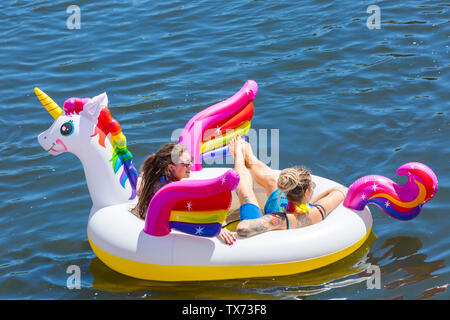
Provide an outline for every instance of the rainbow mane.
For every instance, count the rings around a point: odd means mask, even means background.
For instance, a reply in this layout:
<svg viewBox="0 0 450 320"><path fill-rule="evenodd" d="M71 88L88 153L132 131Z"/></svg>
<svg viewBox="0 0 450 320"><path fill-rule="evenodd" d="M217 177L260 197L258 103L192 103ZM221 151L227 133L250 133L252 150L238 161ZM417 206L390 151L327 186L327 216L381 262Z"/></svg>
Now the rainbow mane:
<svg viewBox="0 0 450 320"><path fill-rule="evenodd" d="M357 180L350 186L346 197L343 204L346 207L357 210L363 210L366 205L370 203L375 204L383 210L387 214L399 220L409 220L415 217L420 213L422 206L434 196L438 187L437 177L431 169L423 164L415 162L403 164L397 171L397 175L408 175L408 182L404 185L399 185L384 176L374 175L365 176Z"/></svg>
<svg viewBox="0 0 450 320"><path fill-rule="evenodd" d="M127 180L129 181L132 189L132 193L129 199L130 201L136 197L136 188L138 176L137 171L132 162L133 156L127 147L126 138L122 132L119 122L112 117L108 108L105 104L101 109L94 132L91 137L98 135L99 137L98 143L105 149L105 138L109 135L109 139L112 146L112 158L108 161L112 161L112 168L115 174L122 166L123 170L119 179L122 186L125 188L125 184ZM74 114L74 113L78 114L82 111L85 104L92 99L87 98L70 98L65 101L63 108L66 115Z"/></svg>

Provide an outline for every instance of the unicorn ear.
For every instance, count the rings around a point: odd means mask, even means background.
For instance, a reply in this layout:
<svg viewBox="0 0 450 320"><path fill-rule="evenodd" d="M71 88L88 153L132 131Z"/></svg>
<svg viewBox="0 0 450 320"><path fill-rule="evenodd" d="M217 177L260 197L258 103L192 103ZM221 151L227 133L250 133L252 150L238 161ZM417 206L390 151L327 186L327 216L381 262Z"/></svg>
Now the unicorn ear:
<svg viewBox="0 0 450 320"><path fill-rule="evenodd" d="M102 107L107 106L108 106L108 101L107 94L105 93L100 94L100 95L93 97L90 101L86 103L83 109L83 111L93 118L97 118L99 115Z"/></svg>
<svg viewBox="0 0 450 320"><path fill-rule="evenodd" d="M93 98L93 100L97 100L99 103L101 108L102 107L107 107L108 105L108 98L106 92L103 93Z"/></svg>

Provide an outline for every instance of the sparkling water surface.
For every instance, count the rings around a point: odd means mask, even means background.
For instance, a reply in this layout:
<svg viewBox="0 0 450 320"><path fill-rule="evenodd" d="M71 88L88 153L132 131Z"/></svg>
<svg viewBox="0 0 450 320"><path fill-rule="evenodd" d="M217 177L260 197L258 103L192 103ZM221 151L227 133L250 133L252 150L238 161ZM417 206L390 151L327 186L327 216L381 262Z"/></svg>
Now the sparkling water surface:
<svg viewBox="0 0 450 320"><path fill-rule="evenodd" d="M2 139L0 177L0 299L404 299L449 299L449 264L448 209L450 204L449 87L449 3L442 1L233 1L77 1L81 14L81 29L69 29L67 25L69 1L1 1L0 6L0 132ZM374 221L373 232L366 243L350 257L318 270L292 276L206 282L170 283L136 280L111 271L94 255L87 240L86 227L91 204L81 163L74 155L67 153L54 157L44 151L37 142L37 135L52 125L52 119L35 96L33 89L38 86L60 104L71 96L92 97L106 91L109 97L111 114L120 122L137 167L163 144L197 112L234 94L250 78L259 84L252 127L257 130L267 129L268 136L279 129L279 168L302 164L311 169L313 173L349 185L362 175L379 174L403 184L407 180L394 173L402 164L412 161L423 162L435 171L439 181L439 190L417 218L410 221L398 221L371 206ZM81 289L68 290L66 269L75 264L81 269ZM380 29L369 29L366 23L371 14L365 11L371 5L378 5L381 11ZM381 289L368 289L371 266L379 266L381 273Z"/></svg>

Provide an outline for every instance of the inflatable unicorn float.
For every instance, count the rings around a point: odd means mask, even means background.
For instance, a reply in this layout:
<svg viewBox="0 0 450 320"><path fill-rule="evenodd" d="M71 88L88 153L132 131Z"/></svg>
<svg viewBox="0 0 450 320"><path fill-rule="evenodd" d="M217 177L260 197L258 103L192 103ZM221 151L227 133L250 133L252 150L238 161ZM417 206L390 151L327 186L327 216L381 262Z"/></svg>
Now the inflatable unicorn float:
<svg viewBox="0 0 450 320"><path fill-rule="evenodd" d="M237 172L229 168L202 168L202 161L227 154L228 142L237 134L244 135L249 131L254 111L253 102L259 89L256 82L249 80L235 95L196 114L184 127L178 142L185 144L194 160L190 178L168 184L159 190L151 200L145 222L130 212L137 202L136 190L138 174L119 122L111 116L106 93L90 98L69 98L61 108L40 89L35 88L36 95L54 120L52 126L38 136L39 144L53 156L66 152L74 153L82 162L92 203L87 226L87 236L92 249L99 259L116 272L140 279L170 281L214 280L289 275L316 269L340 260L357 250L369 236L372 226L372 215L366 203L374 203L385 209L402 213L396 217L416 216L422 205L432 197L437 188L437 180L430 169L421 164L405 166L400 173L407 173L410 179L406 186L399 186L382 176L370 176L351 186L346 200L322 222L304 228L269 232L236 241L233 246L227 246L215 237L220 231L226 216L240 206L235 189L239 181ZM339 183L317 176L312 176L318 194ZM265 190L255 182L255 192L262 208L266 199Z"/></svg>

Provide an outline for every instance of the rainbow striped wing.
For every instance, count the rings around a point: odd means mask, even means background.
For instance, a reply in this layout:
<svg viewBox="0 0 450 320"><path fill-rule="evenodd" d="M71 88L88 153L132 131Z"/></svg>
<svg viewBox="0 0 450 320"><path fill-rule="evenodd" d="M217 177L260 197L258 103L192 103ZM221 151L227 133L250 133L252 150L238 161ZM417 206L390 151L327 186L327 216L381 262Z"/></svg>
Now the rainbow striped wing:
<svg viewBox="0 0 450 320"><path fill-rule="evenodd" d="M169 222L169 227L189 234L208 237L213 237L218 235L222 228L222 224L228 214L232 199L231 191L227 190L219 194L212 196L189 200L180 201L171 211Z"/></svg>
<svg viewBox="0 0 450 320"><path fill-rule="evenodd" d="M258 88L256 82L249 80L245 84L237 93L230 98L207 108L197 114L189 120L182 132L179 139L179 143L185 144L193 158L193 171L201 170L201 165L203 160L226 155L228 143L237 135L243 135L247 134L251 126L251 122L254 112L254 105L252 103L256 96Z"/></svg>
<svg viewBox="0 0 450 320"><path fill-rule="evenodd" d="M214 178L199 180L182 180L170 183L161 188L154 196L149 205L145 222L144 232L153 236L164 236L170 233L171 229L175 229L187 233L200 236L212 237L218 235L222 227L222 223L229 211L232 200L232 196L231 191L235 189L239 182L240 176L235 170L231 169L222 175Z"/></svg>

